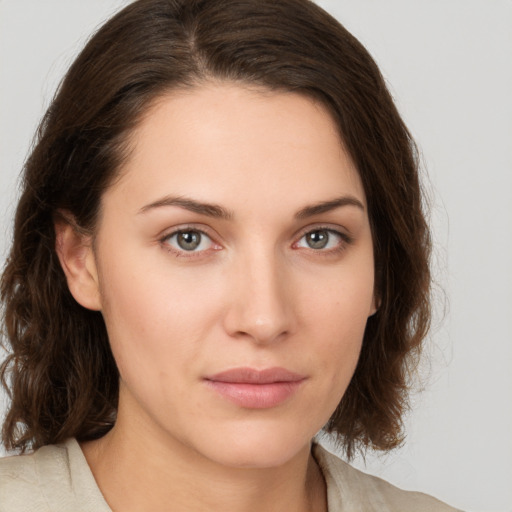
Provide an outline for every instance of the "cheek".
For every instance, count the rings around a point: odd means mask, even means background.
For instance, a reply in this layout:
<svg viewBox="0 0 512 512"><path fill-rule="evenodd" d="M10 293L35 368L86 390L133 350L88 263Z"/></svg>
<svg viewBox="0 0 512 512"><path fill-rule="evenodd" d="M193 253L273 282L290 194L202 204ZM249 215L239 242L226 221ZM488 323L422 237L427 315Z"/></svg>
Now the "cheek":
<svg viewBox="0 0 512 512"><path fill-rule="evenodd" d="M214 292L219 289L212 280L197 276L191 277L184 272L166 270L165 265L158 268L145 262L137 262L132 258L120 258L115 259L115 264L105 262L102 274L108 279L103 279L101 292L103 305L103 313L112 349L122 378L145 381L149 387L150 381L170 379L192 367L206 334L213 329L219 315L218 310L219 301Z"/></svg>
<svg viewBox="0 0 512 512"><path fill-rule="evenodd" d="M346 266L339 269L330 270L323 275L316 275L308 278L308 282L305 282L299 299L303 310L302 316L321 330L329 331L333 337L337 332L341 338L347 341L360 338L365 327L368 317L372 311L374 282L372 262L368 257L368 263L361 262L359 266Z"/></svg>
<svg viewBox="0 0 512 512"><path fill-rule="evenodd" d="M304 301L308 323L312 331L311 339L316 346L316 353L323 359L322 364L326 371L326 379L332 387L338 389L339 400L350 380L358 361L368 317L371 312L373 299L373 274L370 266L365 266L361 272L352 272L345 275L340 274L338 279L331 279L322 292L310 295L310 300Z"/></svg>

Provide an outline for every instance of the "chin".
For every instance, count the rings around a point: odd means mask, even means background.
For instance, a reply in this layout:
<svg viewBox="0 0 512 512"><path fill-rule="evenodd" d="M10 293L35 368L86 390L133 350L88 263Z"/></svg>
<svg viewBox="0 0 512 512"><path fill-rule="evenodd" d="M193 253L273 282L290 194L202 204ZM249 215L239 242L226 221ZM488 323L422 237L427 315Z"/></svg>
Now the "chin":
<svg viewBox="0 0 512 512"><path fill-rule="evenodd" d="M282 466L299 456L309 452L311 442L313 435L309 436L298 432L294 433L286 429L272 429L256 425L240 425L237 429L219 436L210 436L208 445L202 450L197 446L207 458L228 467L252 469L262 469Z"/></svg>

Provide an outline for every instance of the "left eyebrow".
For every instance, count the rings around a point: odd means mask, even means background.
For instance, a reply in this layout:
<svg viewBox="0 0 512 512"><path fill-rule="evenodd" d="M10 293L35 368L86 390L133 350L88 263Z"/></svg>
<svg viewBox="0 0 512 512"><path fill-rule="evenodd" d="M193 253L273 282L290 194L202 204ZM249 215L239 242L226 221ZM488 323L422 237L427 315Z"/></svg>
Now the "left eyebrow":
<svg viewBox="0 0 512 512"><path fill-rule="evenodd" d="M303 208L295 214L295 219L303 219L328 212L341 207L350 206L356 207L364 211L365 209L361 201L352 196L342 196L334 199L317 203Z"/></svg>

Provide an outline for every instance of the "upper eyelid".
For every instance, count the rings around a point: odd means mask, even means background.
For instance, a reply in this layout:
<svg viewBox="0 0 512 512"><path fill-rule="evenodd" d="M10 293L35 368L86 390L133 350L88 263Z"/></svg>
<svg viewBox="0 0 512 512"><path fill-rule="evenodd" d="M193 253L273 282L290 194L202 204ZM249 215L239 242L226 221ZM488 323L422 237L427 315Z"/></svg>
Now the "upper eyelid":
<svg viewBox="0 0 512 512"><path fill-rule="evenodd" d="M215 235L211 233L212 229L204 225L190 224L185 224L183 225L177 226L163 230L157 237L160 240L164 240L168 238L181 232L196 231L209 237L210 239L215 240Z"/></svg>
<svg viewBox="0 0 512 512"><path fill-rule="evenodd" d="M334 225L327 223L324 224L320 223L319 224L306 226L297 231L295 235L296 241L309 233L316 231L323 230L338 234L343 238L352 239L350 232L348 229L338 225Z"/></svg>

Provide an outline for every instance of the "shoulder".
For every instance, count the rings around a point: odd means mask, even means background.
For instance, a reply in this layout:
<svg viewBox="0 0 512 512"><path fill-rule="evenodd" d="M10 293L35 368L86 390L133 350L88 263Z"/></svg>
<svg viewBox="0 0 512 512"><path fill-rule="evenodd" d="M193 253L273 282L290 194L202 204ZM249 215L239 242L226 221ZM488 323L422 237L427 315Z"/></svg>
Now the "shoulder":
<svg viewBox="0 0 512 512"><path fill-rule="evenodd" d="M324 475L326 481L329 507L329 512L341 512L357 510L386 512L409 512L413 510L417 512L456 512L457 510L426 494L402 490L386 481L365 473L354 468L319 445L315 444L313 453Z"/></svg>
<svg viewBox="0 0 512 512"><path fill-rule="evenodd" d="M0 512L31 511L50 511L45 495L45 483L49 483L56 477L63 477L64 469L66 465L66 455L65 448L57 445L53 446L46 446L30 454L11 456L0 459ZM41 472L43 468L51 470L47 473Z"/></svg>
<svg viewBox="0 0 512 512"><path fill-rule="evenodd" d="M6 457L0 459L0 512L60 512L77 510L76 505L80 504L80 510L96 510L101 511L108 510L99 493L79 445L75 439L70 439L62 444L45 446L30 454Z"/></svg>

